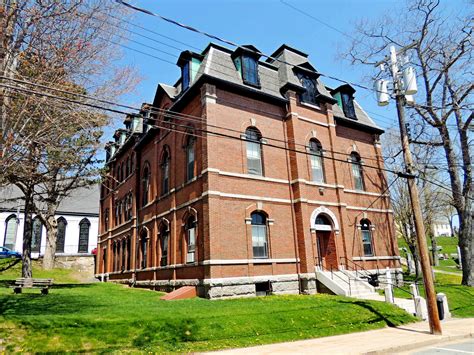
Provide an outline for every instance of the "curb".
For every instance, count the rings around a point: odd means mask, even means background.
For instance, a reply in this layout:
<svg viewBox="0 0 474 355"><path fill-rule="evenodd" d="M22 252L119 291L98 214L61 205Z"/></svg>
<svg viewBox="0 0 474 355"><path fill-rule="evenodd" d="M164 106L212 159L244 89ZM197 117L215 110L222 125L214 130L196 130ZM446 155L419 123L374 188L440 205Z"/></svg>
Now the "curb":
<svg viewBox="0 0 474 355"><path fill-rule="evenodd" d="M391 347L376 350L364 353L370 355L377 355L382 354L403 352L417 349L422 348L433 345L464 339L473 338L474 334L471 332L467 334L457 335L442 336L439 338L437 338L409 344Z"/></svg>

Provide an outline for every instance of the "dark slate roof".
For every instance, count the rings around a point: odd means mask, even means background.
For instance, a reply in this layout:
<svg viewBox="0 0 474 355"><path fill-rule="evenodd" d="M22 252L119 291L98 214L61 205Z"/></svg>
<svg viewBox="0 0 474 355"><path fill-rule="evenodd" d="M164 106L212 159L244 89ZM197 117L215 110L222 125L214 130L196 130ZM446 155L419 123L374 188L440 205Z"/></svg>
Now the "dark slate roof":
<svg viewBox="0 0 474 355"><path fill-rule="evenodd" d="M304 90L294 71L295 66L300 66L306 71L310 70L315 67L309 62L307 54L284 44L275 51L269 59L258 61L259 65L258 67L260 82L260 87L255 87L244 84L241 76L236 67L232 58L233 50L221 46L211 42L200 54L193 54L203 59L194 79L190 86L203 76L206 76L218 79L240 86L248 90L260 92L282 100L286 100L282 89L289 85L296 89ZM345 117L343 111L337 104L333 104L333 111L335 117L382 131L360 106L354 99L357 120L355 120ZM178 100L181 95L181 82L179 79L173 87L165 84L158 84L157 95L160 88L173 100ZM317 77L317 88L320 94L328 98L332 98L331 89L325 86L320 77ZM313 73L317 76L317 70Z"/></svg>
<svg viewBox="0 0 474 355"><path fill-rule="evenodd" d="M98 215L99 211L100 185L94 185L89 188L79 188L71 192L72 193L60 203L57 214L93 215ZM21 190L17 187L13 185L11 185L4 187L0 187L0 210L16 212L18 209L23 211L23 203Z"/></svg>

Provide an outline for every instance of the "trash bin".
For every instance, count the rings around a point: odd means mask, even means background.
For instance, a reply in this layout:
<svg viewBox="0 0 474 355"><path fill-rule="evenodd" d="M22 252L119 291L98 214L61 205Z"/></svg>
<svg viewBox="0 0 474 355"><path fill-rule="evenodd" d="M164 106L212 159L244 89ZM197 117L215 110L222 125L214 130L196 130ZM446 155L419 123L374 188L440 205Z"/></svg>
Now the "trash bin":
<svg viewBox="0 0 474 355"><path fill-rule="evenodd" d="M438 310L439 320L443 320L444 318L444 308L443 295L438 294L436 300L437 298L437 306Z"/></svg>

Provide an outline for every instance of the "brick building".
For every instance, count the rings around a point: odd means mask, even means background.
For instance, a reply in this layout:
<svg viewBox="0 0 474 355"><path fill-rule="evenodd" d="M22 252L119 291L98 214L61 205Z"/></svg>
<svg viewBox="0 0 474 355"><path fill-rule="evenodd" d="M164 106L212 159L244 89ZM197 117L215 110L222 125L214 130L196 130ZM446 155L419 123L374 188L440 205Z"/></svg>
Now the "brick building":
<svg viewBox="0 0 474 355"><path fill-rule="evenodd" d="M116 131L115 140L107 145L109 175L102 187L97 276L108 280L167 290L184 285L196 285L200 296L209 298L253 295L271 291L275 293L314 293L324 283L318 274L330 270L350 270L357 265L371 271L387 268L397 272L400 267L392 214L388 195L381 195L386 187L379 137L383 132L354 100L355 89L348 85L332 88L326 87L305 53L285 45L277 49L269 59L263 60L254 46L242 46L234 51L212 43L200 53L184 51L177 62L182 74L174 86L159 84L152 104L144 104L142 115L130 115L124 120L125 128Z"/></svg>

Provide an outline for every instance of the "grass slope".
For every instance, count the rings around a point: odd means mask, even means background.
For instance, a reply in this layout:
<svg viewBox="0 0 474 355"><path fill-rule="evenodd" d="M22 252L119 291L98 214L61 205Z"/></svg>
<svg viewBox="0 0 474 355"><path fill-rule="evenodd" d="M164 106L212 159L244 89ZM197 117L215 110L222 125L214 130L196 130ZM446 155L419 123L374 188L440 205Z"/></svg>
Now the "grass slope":
<svg viewBox="0 0 474 355"><path fill-rule="evenodd" d="M54 277L57 283L48 296L41 296L39 290L29 290L20 295L13 295L10 288L0 288L0 336L6 345L6 351L44 352L58 351L86 352L122 351L186 352L237 347L318 337L379 328L389 325L396 325L414 321L412 317L392 305L380 302L358 300L342 297L324 295L306 296L278 296L212 301L201 299L174 301L159 301L160 293L146 290L132 289L118 285L105 283L85 284L71 283L72 272L56 271L43 273L42 277ZM5 272L0 279L13 279L9 272ZM39 277L40 273L36 272L35 277Z"/></svg>

